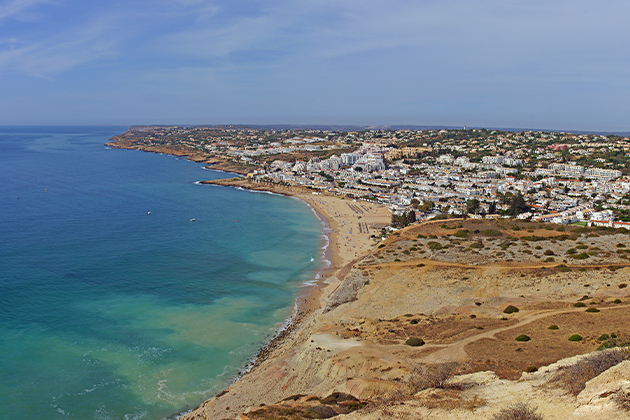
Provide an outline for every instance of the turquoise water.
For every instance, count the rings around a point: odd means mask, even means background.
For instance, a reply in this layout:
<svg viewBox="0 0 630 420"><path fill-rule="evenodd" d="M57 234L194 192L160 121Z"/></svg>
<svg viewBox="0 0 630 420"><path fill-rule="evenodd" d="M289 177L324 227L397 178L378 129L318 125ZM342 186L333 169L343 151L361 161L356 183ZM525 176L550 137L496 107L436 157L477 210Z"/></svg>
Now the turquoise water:
<svg viewBox="0 0 630 420"><path fill-rule="evenodd" d="M192 407L225 388L264 342L290 314L300 285L313 277L319 263L321 227L311 210L300 201L280 196L195 184L200 180L226 177L230 174L204 170L201 165L163 155L105 148L103 144L113 135L123 132L126 127L0 127L0 419L158 419Z"/></svg>

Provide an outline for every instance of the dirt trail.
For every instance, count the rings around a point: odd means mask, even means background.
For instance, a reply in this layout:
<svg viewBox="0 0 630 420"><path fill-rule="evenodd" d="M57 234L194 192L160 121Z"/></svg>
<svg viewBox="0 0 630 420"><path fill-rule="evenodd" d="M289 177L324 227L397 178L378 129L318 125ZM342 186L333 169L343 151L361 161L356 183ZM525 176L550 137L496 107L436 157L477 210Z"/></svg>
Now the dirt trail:
<svg viewBox="0 0 630 420"><path fill-rule="evenodd" d="M476 341L487 338L492 339L496 339L495 334L511 330L522 326L546 317L567 313L584 312L584 308L577 308L575 309L543 310L520 313L514 317L519 320L516 324L487 331L445 346L445 347L419 360L419 362L426 363L461 362L465 361L467 357L465 346ZM597 308L603 311L613 309L629 308L630 305L625 305L606 308Z"/></svg>

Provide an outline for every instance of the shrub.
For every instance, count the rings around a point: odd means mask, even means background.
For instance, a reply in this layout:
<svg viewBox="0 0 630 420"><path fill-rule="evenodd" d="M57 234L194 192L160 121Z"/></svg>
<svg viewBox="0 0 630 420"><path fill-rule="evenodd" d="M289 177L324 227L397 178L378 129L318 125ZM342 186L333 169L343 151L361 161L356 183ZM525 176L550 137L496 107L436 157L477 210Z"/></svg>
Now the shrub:
<svg viewBox="0 0 630 420"><path fill-rule="evenodd" d="M578 334L574 334L569 337L568 340L571 341L575 342L580 341L584 338Z"/></svg>
<svg viewBox="0 0 630 420"><path fill-rule="evenodd" d="M421 339L416 337L411 337L406 340L405 344L413 347L422 346L425 344L424 340Z"/></svg>
<svg viewBox="0 0 630 420"><path fill-rule="evenodd" d="M578 395L585 387L586 382L599 375L606 370L626 360L630 359L630 352L626 349L615 349L596 352L591 354L572 365L561 368L551 382L556 383L574 395Z"/></svg>
<svg viewBox="0 0 630 420"><path fill-rule="evenodd" d="M482 242L475 242L470 245L469 248L475 248L482 249L484 247Z"/></svg>
<svg viewBox="0 0 630 420"><path fill-rule="evenodd" d="M577 259L586 259L590 257L591 256L587 253L583 252L575 255L572 255L572 258Z"/></svg>
<svg viewBox="0 0 630 420"><path fill-rule="evenodd" d="M412 319L411 321L410 319L410 324L415 325L416 323L417 325L419 321L416 319Z"/></svg>
<svg viewBox="0 0 630 420"><path fill-rule="evenodd" d="M554 325L551 325L547 328L550 330L559 330L559 327L557 325L553 324Z"/></svg>
<svg viewBox="0 0 630 420"><path fill-rule="evenodd" d="M424 263L421 263L417 264L417 267L423 267L426 265Z"/></svg>
<svg viewBox="0 0 630 420"><path fill-rule="evenodd" d="M526 342L531 340L532 339L528 336L524 334L521 334L514 339L517 341L522 342Z"/></svg>
<svg viewBox="0 0 630 420"><path fill-rule="evenodd" d="M379 248L383 248L386 246L383 244L381 244L377 247Z"/></svg>
<svg viewBox="0 0 630 420"><path fill-rule="evenodd" d="M614 299L612 303L618 304L623 302L619 299Z"/></svg>
<svg viewBox="0 0 630 420"><path fill-rule="evenodd" d="M618 285L618 288L622 289L627 287L627 284L626 283L622 283Z"/></svg>
<svg viewBox="0 0 630 420"><path fill-rule="evenodd" d="M523 403L517 403L507 408L503 409L492 417L493 420L543 420L543 416L537 413L536 414L536 410Z"/></svg>
<svg viewBox="0 0 630 420"><path fill-rule="evenodd" d="M555 267L559 272L569 272L571 271L570 267L567 266L563 264L561 264Z"/></svg>
<svg viewBox="0 0 630 420"><path fill-rule="evenodd" d="M456 237L464 238L468 236L469 231L464 229L465 230L459 230L453 235Z"/></svg>
<svg viewBox="0 0 630 420"><path fill-rule="evenodd" d="M527 367L525 371L531 373L538 371L538 368L535 366L530 366L528 367Z"/></svg>
<svg viewBox="0 0 630 420"><path fill-rule="evenodd" d="M518 311L520 310L516 307L512 305L508 305L503 311L503 313L509 314L514 313L520 312Z"/></svg>
<svg viewBox="0 0 630 420"><path fill-rule="evenodd" d="M555 255L553 251L548 249L549 250L545 250L543 254L548 256Z"/></svg>
<svg viewBox="0 0 630 420"><path fill-rule="evenodd" d="M443 245L438 242L432 241L427 243L429 244L428 245L429 249L434 250L439 250L443 248Z"/></svg>
<svg viewBox="0 0 630 420"><path fill-rule="evenodd" d="M406 383L406 384L409 389L409 395L412 395L422 390L432 388L444 388L447 386L447 382L454 374L459 364L452 362L447 363L435 364L422 364L414 367Z"/></svg>
<svg viewBox="0 0 630 420"><path fill-rule="evenodd" d="M601 343L601 345L596 349L599 351L613 348L621 346L627 346L630 344L628 343L618 343L616 339L615 334L612 334L610 338Z"/></svg>
<svg viewBox="0 0 630 420"><path fill-rule="evenodd" d="M607 334L602 334L601 336L597 338L597 341L604 341L609 339L611 337Z"/></svg>
<svg viewBox="0 0 630 420"><path fill-rule="evenodd" d="M554 257L546 257L548 258L544 259L544 262L553 262L555 261Z"/></svg>
<svg viewBox="0 0 630 420"><path fill-rule="evenodd" d="M515 231L520 231L521 229L520 227L515 225L516 226L512 226L511 229Z"/></svg>
<svg viewBox="0 0 630 420"><path fill-rule="evenodd" d="M584 312L595 313L600 312L600 310L596 308L589 308Z"/></svg>
<svg viewBox="0 0 630 420"><path fill-rule="evenodd" d="M573 305L575 307L586 307L586 304L582 302L578 302Z"/></svg>

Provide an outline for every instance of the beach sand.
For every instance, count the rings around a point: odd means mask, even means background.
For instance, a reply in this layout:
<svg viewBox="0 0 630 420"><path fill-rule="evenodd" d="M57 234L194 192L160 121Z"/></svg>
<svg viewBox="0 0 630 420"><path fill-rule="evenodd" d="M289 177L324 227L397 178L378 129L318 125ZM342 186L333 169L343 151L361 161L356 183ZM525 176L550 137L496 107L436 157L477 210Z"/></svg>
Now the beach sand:
<svg viewBox="0 0 630 420"><path fill-rule="evenodd" d="M297 348L310 340L311 334L309 327L320 322L317 317L354 263L380 243L380 239L370 237L377 234L391 221L391 213L385 206L346 198L342 198L302 188L291 188L283 186L253 184L242 178L209 181L203 183L268 191L292 197L306 202L324 222L323 228L329 242L325 257L331 264L320 271L320 278L315 285L304 287L297 299L296 310L292 320L283 331L258 353L254 366L238 380L217 397L212 398L193 411L183 416L182 420L203 419L234 418L252 406L263 402L269 404L285 397L290 388L301 389L310 385L303 383L287 384L287 370L289 365L295 374L305 381L322 382L319 378L306 372L300 373L294 372L298 365L308 367L317 366L327 359L327 354L316 355L315 359L302 364L295 357Z"/></svg>

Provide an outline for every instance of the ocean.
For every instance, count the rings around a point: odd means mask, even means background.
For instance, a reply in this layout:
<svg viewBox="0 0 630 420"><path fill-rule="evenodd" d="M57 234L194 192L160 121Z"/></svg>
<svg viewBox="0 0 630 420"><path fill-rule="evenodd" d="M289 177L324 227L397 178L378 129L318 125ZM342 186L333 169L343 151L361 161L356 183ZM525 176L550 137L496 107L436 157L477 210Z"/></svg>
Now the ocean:
<svg viewBox="0 0 630 420"><path fill-rule="evenodd" d="M160 419L194 407L219 392L233 380L256 352L291 314L299 287L313 278L322 261L322 225L307 204L292 198L195 183L201 180L231 177L227 174L204 169L202 165L166 155L105 148L104 143L127 127L0 127L0 419Z"/></svg>

